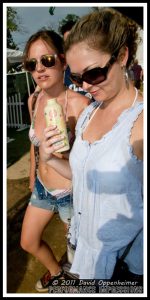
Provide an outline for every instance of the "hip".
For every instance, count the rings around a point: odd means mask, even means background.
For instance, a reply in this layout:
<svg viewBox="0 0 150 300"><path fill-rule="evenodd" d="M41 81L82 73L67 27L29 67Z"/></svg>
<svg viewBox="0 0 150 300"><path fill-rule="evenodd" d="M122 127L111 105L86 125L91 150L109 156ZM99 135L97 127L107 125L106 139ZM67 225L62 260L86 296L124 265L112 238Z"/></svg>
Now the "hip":
<svg viewBox="0 0 150 300"><path fill-rule="evenodd" d="M44 163L41 163L40 161L39 166L37 173L38 177L40 178L44 185L48 189L71 189L71 185L72 185L71 181L62 176L52 168L48 166Z"/></svg>

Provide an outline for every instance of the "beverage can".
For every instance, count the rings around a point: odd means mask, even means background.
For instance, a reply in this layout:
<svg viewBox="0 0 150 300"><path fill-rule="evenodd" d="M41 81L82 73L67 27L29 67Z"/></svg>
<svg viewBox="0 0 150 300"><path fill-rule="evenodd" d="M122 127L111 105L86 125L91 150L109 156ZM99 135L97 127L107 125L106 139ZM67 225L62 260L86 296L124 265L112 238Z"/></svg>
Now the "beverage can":
<svg viewBox="0 0 150 300"><path fill-rule="evenodd" d="M68 151L70 148L68 137L66 124L65 117L64 115L62 106L58 103L56 98L52 98L54 99L49 99L47 100L47 104L44 109L44 113L47 127L51 125L56 125L58 130L60 130L60 135L61 133L64 137L64 147L55 151L56 152L61 152ZM59 145L59 144L63 141L59 141L55 143Z"/></svg>

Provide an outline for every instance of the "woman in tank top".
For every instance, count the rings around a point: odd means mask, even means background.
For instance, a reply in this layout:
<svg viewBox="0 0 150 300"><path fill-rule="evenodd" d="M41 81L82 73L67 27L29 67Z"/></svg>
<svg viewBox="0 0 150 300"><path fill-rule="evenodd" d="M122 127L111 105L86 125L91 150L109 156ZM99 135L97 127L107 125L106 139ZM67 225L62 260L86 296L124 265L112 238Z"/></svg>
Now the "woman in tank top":
<svg viewBox="0 0 150 300"><path fill-rule="evenodd" d="M53 216L55 212L59 212L60 218L64 222L66 230L69 220L72 215L72 185L71 181L67 179L45 163L40 159L39 148L43 138L43 132L46 125L44 115L44 109L48 99L57 98L58 103L62 105L67 125L71 146L74 138L76 121L83 110L89 103L89 99L86 97L66 88L63 81L63 75L65 68L65 61L63 51L63 39L57 33L52 30L41 30L29 38L24 51L24 66L26 70L30 72L34 79L40 90L35 92L35 94L30 96L28 102L29 111L31 119L31 125L29 133L31 144L30 185L32 193L29 204L27 208L23 222L21 237L21 244L22 248L33 255L46 267L47 271L37 283L35 287L37 291L42 292L48 291L48 287L54 279L60 278L64 275L62 268L58 263L53 253L48 244L43 241L42 236L45 228ZM55 153L56 157L68 160L68 151L61 153Z"/></svg>
<svg viewBox="0 0 150 300"><path fill-rule="evenodd" d="M76 138L70 154L69 163L64 160L54 159L53 152L55 148L56 132L52 127L45 129L45 137L40 148L41 159L56 170L60 169L63 175L73 180L73 195L74 215L71 220L70 241L76 248L71 272L78 274L80 279L111 279L116 264L116 260L134 239L134 242L125 260L128 265L129 270L125 275L124 280L136 281L142 284L143 264L143 184L142 180L143 176L143 96L133 85L128 76L128 69L135 58L138 41L138 25L114 9L104 8L80 19L70 33L65 43L66 58L71 70L71 77L74 82L93 95L96 101L92 103L83 111L76 125Z"/></svg>

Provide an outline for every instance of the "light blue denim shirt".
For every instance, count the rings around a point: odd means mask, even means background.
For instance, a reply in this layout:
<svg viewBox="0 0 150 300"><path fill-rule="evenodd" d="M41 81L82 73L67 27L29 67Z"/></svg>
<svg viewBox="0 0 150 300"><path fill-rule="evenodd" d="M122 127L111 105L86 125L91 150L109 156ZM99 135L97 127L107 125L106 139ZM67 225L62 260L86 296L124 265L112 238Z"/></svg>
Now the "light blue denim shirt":
<svg viewBox="0 0 150 300"><path fill-rule="evenodd" d="M83 279L110 279L116 262L116 257L134 238L143 226L143 186L142 182L143 174L143 161L139 160L133 153L132 148L129 142L132 127L136 119L143 109L143 103L138 101L135 102L134 106L127 109L122 112L113 128L100 139L91 144L87 141L82 139L82 133L87 123L92 112L100 104L95 101L86 108L81 115L76 126L76 138L70 156L70 164L72 169L73 179L74 215L71 222L70 234L71 238L70 240L72 244L76 245L76 249L73 263L71 268L71 272L79 274L79 277ZM128 255L127 260L131 272L142 275L143 269L142 233L140 233Z"/></svg>

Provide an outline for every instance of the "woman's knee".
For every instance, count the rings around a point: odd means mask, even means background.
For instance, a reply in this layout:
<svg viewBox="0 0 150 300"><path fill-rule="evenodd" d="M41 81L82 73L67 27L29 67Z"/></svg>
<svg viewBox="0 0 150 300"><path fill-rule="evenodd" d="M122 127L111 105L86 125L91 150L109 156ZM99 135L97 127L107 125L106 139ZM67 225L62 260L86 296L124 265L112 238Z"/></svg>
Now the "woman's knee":
<svg viewBox="0 0 150 300"><path fill-rule="evenodd" d="M20 243L22 249L32 254L33 254L37 251L39 243L38 244L38 240L34 241L34 239L30 237L24 237L22 234L21 238Z"/></svg>

